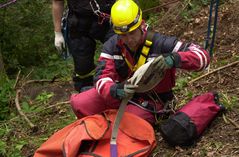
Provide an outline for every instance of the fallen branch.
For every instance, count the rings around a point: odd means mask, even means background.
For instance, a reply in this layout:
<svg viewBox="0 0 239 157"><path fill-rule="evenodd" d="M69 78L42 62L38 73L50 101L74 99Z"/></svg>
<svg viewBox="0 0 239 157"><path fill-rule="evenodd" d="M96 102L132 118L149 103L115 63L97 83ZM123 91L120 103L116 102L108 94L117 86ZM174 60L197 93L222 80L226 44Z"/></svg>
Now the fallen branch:
<svg viewBox="0 0 239 157"><path fill-rule="evenodd" d="M239 125L234 121L231 119L227 117L227 119L230 123L236 127L236 129L239 129Z"/></svg>
<svg viewBox="0 0 239 157"><path fill-rule="evenodd" d="M38 80L29 80L25 82L22 86L22 87L28 84L33 83L41 83L50 82L48 83L58 82L54 80L56 79L54 78L51 80L46 79Z"/></svg>
<svg viewBox="0 0 239 157"><path fill-rule="evenodd" d="M16 87L19 81L19 75L20 77L21 70L19 70L17 75L15 83L13 87L13 89L16 89Z"/></svg>
<svg viewBox="0 0 239 157"><path fill-rule="evenodd" d="M222 116L225 123L228 124L229 123L224 113Z"/></svg>
<svg viewBox="0 0 239 157"><path fill-rule="evenodd" d="M19 103L19 99L21 91L20 89L17 89L15 100L15 104L17 109L19 113L26 121L31 128L31 129L36 130L37 128L27 117L22 111Z"/></svg>
<svg viewBox="0 0 239 157"><path fill-rule="evenodd" d="M225 92L229 93L227 92L233 92L237 90L239 90L239 88L235 88L233 89L228 90Z"/></svg>
<svg viewBox="0 0 239 157"><path fill-rule="evenodd" d="M229 67L235 65L239 63L239 61L234 61L236 62L233 62L227 65L220 67L219 68L205 74L199 77L197 77L197 78L190 81L189 82L188 84L191 84L203 78L216 72Z"/></svg>
<svg viewBox="0 0 239 157"><path fill-rule="evenodd" d="M26 75L28 76L24 77L24 79L25 81L28 77L29 79L29 77L32 73L34 69L33 69Z"/></svg>
<svg viewBox="0 0 239 157"><path fill-rule="evenodd" d="M47 106L49 107L44 108L44 110L57 106L66 104L70 104L70 101L66 101L64 102L60 102L53 105Z"/></svg>
<svg viewBox="0 0 239 157"><path fill-rule="evenodd" d="M19 89L16 90L15 104L17 109L17 110L21 116L25 119L27 123L31 128L33 131L34 132L38 130L38 127L32 123L24 113L21 108L19 101L19 99L21 92L21 88L22 90L24 86L31 83L38 83L51 82L51 83L55 82L56 77L55 77L51 80L44 79L42 80L29 80L25 82L22 83ZM17 83L19 83L19 79L20 71L19 74L17 76L16 82L14 86L15 89L17 87Z"/></svg>
<svg viewBox="0 0 239 157"><path fill-rule="evenodd" d="M169 2L158 6L147 9L143 10L143 14L144 13L148 12L151 11L149 12L154 11L158 9L168 5L171 4L178 2L180 0L176 0Z"/></svg>

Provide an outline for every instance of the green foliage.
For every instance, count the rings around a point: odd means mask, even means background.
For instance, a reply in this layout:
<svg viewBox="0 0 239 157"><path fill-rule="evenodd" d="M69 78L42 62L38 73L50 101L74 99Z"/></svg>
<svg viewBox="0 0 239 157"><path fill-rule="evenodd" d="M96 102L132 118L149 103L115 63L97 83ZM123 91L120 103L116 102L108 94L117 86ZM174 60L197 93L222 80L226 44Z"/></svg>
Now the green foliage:
<svg viewBox="0 0 239 157"><path fill-rule="evenodd" d="M14 97L15 92L12 87L13 87L14 83L14 81L12 80L10 80L6 78L1 80L0 89L0 121L3 120L4 120L8 119L10 110L10 102L12 98L13 97Z"/></svg>
<svg viewBox="0 0 239 157"><path fill-rule="evenodd" d="M147 24L149 24L149 26L156 26L158 23L158 15L156 14L149 14L149 17L147 21Z"/></svg>
<svg viewBox="0 0 239 157"><path fill-rule="evenodd" d="M229 96L228 94L224 93L223 92L220 96L220 103L225 106L227 110L232 110L236 108L236 104L237 105L239 100L238 97L234 96Z"/></svg>
<svg viewBox="0 0 239 157"><path fill-rule="evenodd" d="M154 16L156 12L155 11L152 15L152 12L148 11L147 10L147 9L151 9L152 8L160 5L160 1L158 0L153 0L147 1L143 0L139 0L139 5L141 8L143 12L143 18L146 20L151 20L151 16Z"/></svg>
<svg viewBox="0 0 239 157"><path fill-rule="evenodd" d="M178 78L176 81L176 87L174 89L175 91L179 91L186 87L188 82L188 79L183 77L182 78Z"/></svg>
<svg viewBox="0 0 239 157"><path fill-rule="evenodd" d="M27 102L25 101L21 103L21 106L24 113L30 113L34 112L35 113L39 112L43 110L43 107L41 106L31 105Z"/></svg>
<svg viewBox="0 0 239 157"><path fill-rule="evenodd" d="M47 93L45 90L44 92L37 96L36 99L39 103L41 103L46 104L50 98L55 94L51 92L52 93Z"/></svg>
<svg viewBox="0 0 239 157"><path fill-rule="evenodd" d="M0 140L1 138L0 143L0 156L5 156L7 153L7 145L6 138L7 140L6 135L12 130L10 129L9 129L7 125L1 125L5 127L0 127Z"/></svg>
<svg viewBox="0 0 239 157"><path fill-rule="evenodd" d="M72 61L71 59L63 60L55 53L53 42L53 29L50 5L51 1L41 0L30 1L28 0L21 0L5 9L0 9L0 49L3 55L8 73L13 74L19 69L22 69L24 74L26 74L33 70L30 76L34 79L51 79L55 77L67 80L70 78L73 67ZM9 115L12 98L15 98L15 93L12 87L14 86L15 80L10 80L6 78L0 80L0 120L5 120L0 123L0 156L17 157L22 155L23 150L26 145L33 145L32 147L37 148L51 135L57 130L65 126L75 120L74 114L70 109L69 105L67 109L65 106L59 109L57 108L49 108L45 109L46 105L53 96L53 93L45 92L40 93L33 102L30 102L27 97L23 98L21 105L23 112L27 114L34 123L41 127L41 132L36 135L29 133L29 128L19 116L16 116L14 112L11 112L11 121ZM189 0L184 1L187 6L182 15L186 20L190 20L192 14L196 14L200 6L208 4L209 0ZM189 79L185 77L177 79L177 84L174 90L177 92L185 91L184 93L185 99L178 107L185 104L195 94L185 88ZM232 109L238 101L238 98L229 96L225 94L222 99L222 102L227 108ZM160 1L156 0L149 1L139 0L140 5L143 10L154 6L159 5ZM154 22L157 21L157 15L152 14L148 16L149 18L149 23L153 25ZM95 59L97 60L102 45L98 46ZM207 149L201 149L201 155L205 157ZM192 78L197 77L198 73L193 73ZM221 147L220 143L215 145L215 147L220 148ZM17 131L12 131L17 129Z"/></svg>
<svg viewBox="0 0 239 157"><path fill-rule="evenodd" d="M138 0L139 2L139 6L140 6L142 10L148 9L156 6L160 4L160 1L158 0L152 0L148 1L142 0Z"/></svg>
<svg viewBox="0 0 239 157"><path fill-rule="evenodd" d="M4 156L6 153L6 148L5 150L6 146L6 143L4 141L0 140L0 156Z"/></svg>
<svg viewBox="0 0 239 157"><path fill-rule="evenodd" d="M3 142L4 144L2 148L0 150L2 149L3 151L0 152L1 155L2 153L2 156L7 157L23 157L22 153L21 152L22 148L29 143L26 139L23 139L19 140L19 138L14 137L10 139L11 145L11 147L8 146L8 144L7 146L5 142Z"/></svg>
<svg viewBox="0 0 239 157"><path fill-rule="evenodd" d="M208 5L210 2L210 0L184 0L183 4L184 4L185 9L181 12L181 16L188 22L191 20L192 16L193 15L197 13L198 13L199 9L203 6Z"/></svg>
<svg viewBox="0 0 239 157"><path fill-rule="evenodd" d="M20 68L27 67L31 65L38 65L44 61L51 52L53 52L53 29L51 13L50 6L50 1L42 0L36 0L32 1L26 0L21 0L3 9L0 9L0 37L0 45L3 57L6 67L8 74L12 74Z"/></svg>
<svg viewBox="0 0 239 157"><path fill-rule="evenodd" d="M70 58L66 60L61 59L57 54L54 54L49 56L47 62L41 66L35 67L32 68L34 69L32 74L33 78L38 79L53 79L54 77L59 78L66 80L68 80L71 76L73 68L73 62L71 58Z"/></svg>
<svg viewBox="0 0 239 157"><path fill-rule="evenodd" d="M21 149L22 151L23 146L25 146L28 142L24 140L19 140L16 138L12 141L15 143L15 147L13 148L15 148L13 152L13 155L18 156L22 156L21 153Z"/></svg>

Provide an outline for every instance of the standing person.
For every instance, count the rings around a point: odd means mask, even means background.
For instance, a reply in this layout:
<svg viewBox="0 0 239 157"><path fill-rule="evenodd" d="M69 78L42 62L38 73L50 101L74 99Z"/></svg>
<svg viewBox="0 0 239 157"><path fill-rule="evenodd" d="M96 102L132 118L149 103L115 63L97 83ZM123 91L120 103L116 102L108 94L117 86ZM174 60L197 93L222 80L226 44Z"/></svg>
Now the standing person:
<svg viewBox="0 0 239 157"><path fill-rule="evenodd" d="M78 94L73 94L71 97L71 103L73 110L78 118L89 115L95 114L107 109L117 109L119 106L122 99L126 98L130 94L134 93L126 108L126 112L130 112L146 120L152 124L155 122L155 113L163 109L165 103L172 100L174 95L172 89L175 85L175 80L176 68L195 71L200 71L204 69L209 65L210 57L208 52L198 45L191 43L184 43L180 41L175 37L166 36L158 33L149 31L146 23L142 19L142 11L134 1L130 0L119 0L112 6L111 13L111 18L114 30L116 34L110 38L107 42L105 42L98 62L97 71L94 79L95 87L85 92ZM137 92L140 87L129 84L127 81L132 75L138 67L151 59L157 61L154 68L156 68L156 73L162 73L163 78L152 90L141 93Z"/></svg>
<svg viewBox="0 0 239 157"><path fill-rule="evenodd" d="M72 54L74 63L74 69L73 80L75 89L80 92L83 87L92 86L93 84L93 76L95 72L94 56L96 48L96 39L103 43L111 36L115 33L112 31L109 20L110 16L110 10L115 0L78 0L67 0L67 4L69 9L67 21L68 34L67 39L67 43L69 50L70 54ZM61 53L66 44L63 35L61 31L61 19L63 14L64 8L64 0L52 0L52 10L54 27L55 35L55 46Z"/></svg>

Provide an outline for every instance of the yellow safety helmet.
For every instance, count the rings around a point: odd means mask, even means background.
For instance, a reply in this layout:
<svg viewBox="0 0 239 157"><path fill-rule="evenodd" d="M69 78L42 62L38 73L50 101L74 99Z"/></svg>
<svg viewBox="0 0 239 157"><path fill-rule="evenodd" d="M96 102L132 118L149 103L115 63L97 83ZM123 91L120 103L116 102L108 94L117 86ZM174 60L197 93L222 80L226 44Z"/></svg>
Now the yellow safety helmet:
<svg viewBox="0 0 239 157"><path fill-rule="evenodd" d="M132 0L119 0L115 2L111 9L111 19L115 33L120 34L124 34L132 31L136 29L141 25L142 19L142 12L138 5Z"/></svg>

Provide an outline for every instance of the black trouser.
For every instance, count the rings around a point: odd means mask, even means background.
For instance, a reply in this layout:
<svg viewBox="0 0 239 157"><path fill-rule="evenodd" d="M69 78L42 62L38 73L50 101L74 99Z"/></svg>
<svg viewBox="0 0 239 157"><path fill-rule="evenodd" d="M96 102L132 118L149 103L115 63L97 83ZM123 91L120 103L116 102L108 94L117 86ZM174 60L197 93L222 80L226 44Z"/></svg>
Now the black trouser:
<svg viewBox="0 0 239 157"><path fill-rule="evenodd" d="M93 73L90 73L95 69L94 58L96 47L96 40L98 40L102 43L106 41L111 36L114 34L113 31L110 26L109 20L105 20L102 24L99 24L98 17L95 15L79 14L79 15L75 13L69 12L68 21L68 31L69 29L68 42L69 52L72 54L74 62L74 70L76 75L73 78L73 80L77 89L77 90L83 88L81 87L92 85L93 83Z"/></svg>

